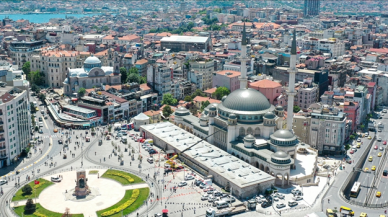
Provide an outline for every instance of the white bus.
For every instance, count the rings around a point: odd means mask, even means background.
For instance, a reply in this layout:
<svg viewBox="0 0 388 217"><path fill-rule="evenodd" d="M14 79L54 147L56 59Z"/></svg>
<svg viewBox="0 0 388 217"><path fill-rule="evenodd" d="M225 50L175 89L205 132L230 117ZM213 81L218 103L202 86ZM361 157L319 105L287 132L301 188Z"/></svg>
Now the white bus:
<svg viewBox="0 0 388 217"><path fill-rule="evenodd" d="M360 190L360 184L361 186L360 182L355 182L351 190L350 197L354 197L357 198Z"/></svg>

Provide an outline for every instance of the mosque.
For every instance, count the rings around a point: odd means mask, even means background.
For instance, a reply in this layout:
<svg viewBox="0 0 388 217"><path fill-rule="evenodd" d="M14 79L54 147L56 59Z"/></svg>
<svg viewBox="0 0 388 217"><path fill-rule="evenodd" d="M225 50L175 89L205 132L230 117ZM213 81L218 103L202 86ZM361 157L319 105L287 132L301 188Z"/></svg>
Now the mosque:
<svg viewBox="0 0 388 217"><path fill-rule="evenodd" d="M303 146L307 149L306 144L300 144L297 138L292 131L293 104L294 88L294 83L290 80L295 78L297 71L294 64L290 66L289 99L287 123L287 129L283 129L284 123L284 111L282 106L272 106L263 94L255 89L247 88L246 66L245 62L249 59L246 56L246 38L245 25L244 23L243 31L241 55L241 66L240 89L234 91L227 96L223 97L219 104L214 103L205 108L199 118L194 116L185 107L180 107L174 112L173 123L191 133L201 138L207 137L208 142L271 175L275 177L275 184L279 186L284 186L290 184L290 170L295 168L295 160L298 147ZM294 33L294 41L292 45L290 63L295 63L296 57L296 42Z"/></svg>
<svg viewBox="0 0 388 217"><path fill-rule="evenodd" d="M67 76L63 83L64 85L64 94L71 94L78 91L81 88L89 89L94 87L98 87L102 85L117 85L121 84L121 76L118 70L113 70L119 67L113 66L101 66L101 60L93 55L85 59L83 68L68 69ZM117 59L117 55L115 58Z"/></svg>

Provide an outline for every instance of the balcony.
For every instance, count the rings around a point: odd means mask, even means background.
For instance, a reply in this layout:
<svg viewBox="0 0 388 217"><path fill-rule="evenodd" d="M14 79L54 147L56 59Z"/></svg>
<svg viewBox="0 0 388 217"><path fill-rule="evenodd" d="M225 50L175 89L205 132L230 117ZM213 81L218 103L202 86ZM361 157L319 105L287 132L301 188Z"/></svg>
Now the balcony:
<svg viewBox="0 0 388 217"><path fill-rule="evenodd" d="M8 157L8 155L0 155L0 159L7 159Z"/></svg>
<svg viewBox="0 0 388 217"><path fill-rule="evenodd" d="M3 125L5 123L2 121L0 121L0 125Z"/></svg>
<svg viewBox="0 0 388 217"><path fill-rule="evenodd" d="M1 148L0 146L0 150L5 150L6 148L6 146L2 146Z"/></svg>
<svg viewBox="0 0 388 217"><path fill-rule="evenodd" d="M3 133L4 131L4 129L0 129L0 133Z"/></svg>
<svg viewBox="0 0 388 217"><path fill-rule="evenodd" d="M3 115L3 113L4 112L0 111L0 115Z"/></svg>
<svg viewBox="0 0 388 217"><path fill-rule="evenodd" d="M5 141L5 138L0 138L0 142Z"/></svg>

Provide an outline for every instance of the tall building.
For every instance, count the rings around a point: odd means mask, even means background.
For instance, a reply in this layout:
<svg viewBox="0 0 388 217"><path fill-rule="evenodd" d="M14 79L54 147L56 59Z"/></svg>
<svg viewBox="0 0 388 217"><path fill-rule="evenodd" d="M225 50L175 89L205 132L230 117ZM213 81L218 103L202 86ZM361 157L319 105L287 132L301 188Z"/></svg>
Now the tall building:
<svg viewBox="0 0 388 217"><path fill-rule="evenodd" d="M304 16L314 16L319 15L320 7L320 0L304 0Z"/></svg>
<svg viewBox="0 0 388 217"><path fill-rule="evenodd" d="M292 131L293 111L294 101L294 97L297 93L295 90L295 75L298 71L296 67L296 30L294 29L293 35L293 39L291 51L290 62L290 68L288 69L289 77L289 82L287 94L288 95L287 120L287 129L291 131Z"/></svg>
<svg viewBox="0 0 388 217"><path fill-rule="evenodd" d="M11 164L17 160L18 156L22 153L23 149L27 148L31 138L30 133L31 122L29 106L29 102L27 90L23 90L10 86L8 86L1 89L0 94L0 168L7 166Z"/></svg>

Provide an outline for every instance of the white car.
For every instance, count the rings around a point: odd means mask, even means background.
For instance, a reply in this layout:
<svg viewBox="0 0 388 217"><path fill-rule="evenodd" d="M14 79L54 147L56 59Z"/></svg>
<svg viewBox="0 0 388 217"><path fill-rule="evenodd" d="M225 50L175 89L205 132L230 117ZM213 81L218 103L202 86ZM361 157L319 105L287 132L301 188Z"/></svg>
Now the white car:
<svg viewBox="0 0 388 217"><path fill-rule="evenodd" d="M381 151L385 150L384 149L382 146L378 149Z"/></svg>
<svg viewBox="0 0 388 217"><path fill-rule="evenodd" d="M208 202L212 202L217 198L212 195L209 195L208 198Z"/></svg>
<svg viewBox="0 0 388 217"><path fill-rule="evenodd" d="M368 136L370 134L367 132L363 135Z"/></svg>
<svg viewBox="0 0 388 217"><path fill-rule="evenodd" d="M7 183L7 180L0 180L0 185L3 185Z"/></svg>
<svg viewBox="0 0 388 217"><path fill-rule="evenodd" d="M301 192L300 189L294 189L290 192L293 194L298 193L296 192Z"/></svg>
<svg viewBox="0 0 388 217"><path fill-rule="evenodd" d="M203 196L202 194L201 200L207 200L209 196L208 194L204 194Z"/></svg>
<svg viewBox="0 0 388 217"><path fill-rule="evenodd" d="M278 203L276 206L276 208L280 209L285 207L287 206L283 203Z"/></svg>
<svg viewBox="0 0 388 217"><path fill-rule="evenodd" d="M180 187L186 186L187 184L187 182L183 181L182 181L177 185Z"/></svg>
<svg viewBox="0 0 388 217"><path fill-rule="evenodd" d="M361 142L361 139L359 138L358 137L357 142Z"/></svg>
<svg viewBox="0 0 388 217"><path fill-rule="evenodd" d="M185 178L185 180L190 180L194 179L194 176L190 175L186 175Z"/></svg>
<svg viewBox="0 0 388 217"><path fill-rule="evenodd" d="M285 197L284 195L280 193L277 193L275 194L277 198L282 199L286 198Z"/></svg>
<svg viewBox="0 0 388 217"><path fill-rule="evenodd" d="M301 196L295 196L297 197L293 197L293 200L297 201L302 200L303 200L303 197Z"/></svg>

